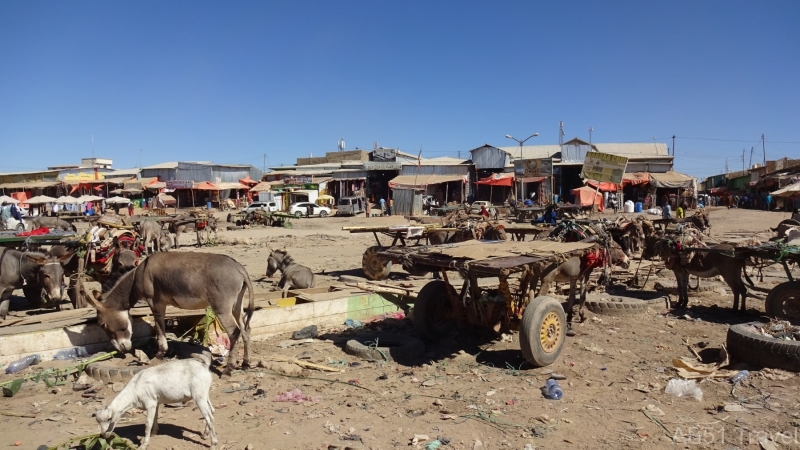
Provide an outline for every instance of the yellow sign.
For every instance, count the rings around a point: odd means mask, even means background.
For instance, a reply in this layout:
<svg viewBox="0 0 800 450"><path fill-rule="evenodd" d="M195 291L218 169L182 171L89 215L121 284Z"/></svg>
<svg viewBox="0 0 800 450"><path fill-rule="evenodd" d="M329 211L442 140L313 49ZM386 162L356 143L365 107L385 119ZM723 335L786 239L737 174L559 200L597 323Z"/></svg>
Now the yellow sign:
<svg viewBox="0 0 800 450"><path fill-rule="evenodd" d="M101 172L96 175L93 171L91 172L86 172L72 173L64 175L63 180L66 181L91 181L96 179L95 176L97 176L97 179L104 179L105 177Z"/></svg>
<svg viewBox="0 0 800 450"><path fill-rule="evenodd" d="M585 158L581 174L582 178L593 180L600 182L609 182L617 184L621 184L627 166L628 158L620 156L596 152L588 152Z"/></svg>

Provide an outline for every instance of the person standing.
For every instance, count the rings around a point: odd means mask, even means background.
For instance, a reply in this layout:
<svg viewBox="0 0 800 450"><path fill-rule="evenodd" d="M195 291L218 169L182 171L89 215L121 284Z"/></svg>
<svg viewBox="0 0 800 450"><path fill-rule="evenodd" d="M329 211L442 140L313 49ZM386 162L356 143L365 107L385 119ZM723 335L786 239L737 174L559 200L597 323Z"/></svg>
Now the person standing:
<svg viewBox="0 0 800 450"><path fill-rule="evenodd" d="M130 217L132 217L134 212L134 206L133 202L129 202L128 205L128 212Z"/></svg>
<svg viewBox="0 0 800 450"><path fill-rule="evenodd" d="M366 217L368 217L368 219L371 215L371 204L369 199L366 199L365 204L365 209Z"/></svg>
<svg viewBox="0 0 800 450"><path fill-rule="evenodd" d="M662 208L662 219L670 219L671 217L671 207L668 201Z"/></svg>
<svg viewBox="0 0 800 450"><path fill-rule="evenodd" d="M384 216L386 212L386 203L383 197L381 197L379 201L379 205L381 210L381 216Z"/></svg>
<svg viewBox="0 0 800 450"><path fill-rule="evenodd" d="M390 198L388 202L388 216L392 216L393 200L393 198Z"/></svg>
<svg viewBox="0 0 800 450"><path fill-rule="evenodd" d="M767 193L767 194L765 198L765 210L770 211L772 200L771 194Z"/></svg>

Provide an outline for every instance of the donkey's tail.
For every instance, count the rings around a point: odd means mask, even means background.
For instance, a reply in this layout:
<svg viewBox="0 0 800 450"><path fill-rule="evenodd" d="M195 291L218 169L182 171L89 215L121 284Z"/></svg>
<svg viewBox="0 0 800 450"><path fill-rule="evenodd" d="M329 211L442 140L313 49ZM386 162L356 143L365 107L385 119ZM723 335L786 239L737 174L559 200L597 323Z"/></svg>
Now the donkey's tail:
<svg viewBox="0 0 800 450"><path fill-rule="evenodd" d="M248 308L246 312L245 324L245 328L248 332L250 329L250 322L255 310L254 297L254 289L248 274L245 271L244 285L247 289L249 297L249 304Z"/></svg>
<svg viewBox="0 0 800 450"><path fill-rule="evenodd" d="M772 290L771 289L760 287L755 285L751 278L748 275L745 267L742 267L742 273L744 278L750 286L745 286L745 288L753 289L754 290L760 292L768 293Z"/></svg>

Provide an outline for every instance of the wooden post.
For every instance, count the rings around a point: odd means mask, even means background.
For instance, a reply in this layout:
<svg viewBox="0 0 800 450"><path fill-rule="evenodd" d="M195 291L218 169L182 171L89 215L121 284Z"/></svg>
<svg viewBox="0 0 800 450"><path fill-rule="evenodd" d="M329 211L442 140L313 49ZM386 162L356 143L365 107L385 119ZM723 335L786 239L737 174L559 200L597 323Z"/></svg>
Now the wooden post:
<svg viewBox="0 0 800 450"><path fill-rule="evenodd" d="M598 182L595 194L593 198L593 202L591 206L591 210L594 212L595 211L595 207L597 196L599 192L600 183L598 180ZM598 210L599 212L599 208L598 206Z"/></svg>
<svg viewBox="0 0 800 450"><path fill-rule="evenodd" d="M87 253L82 257L78 258L78 266L77 277L76 282L74 287L75 291L74 294L75 302L73 305L73 309L81 309L87 307L87 302L84 297L83 284L83 274L85 271L85 261L89 254L88 246L87 249Z"/></svg>

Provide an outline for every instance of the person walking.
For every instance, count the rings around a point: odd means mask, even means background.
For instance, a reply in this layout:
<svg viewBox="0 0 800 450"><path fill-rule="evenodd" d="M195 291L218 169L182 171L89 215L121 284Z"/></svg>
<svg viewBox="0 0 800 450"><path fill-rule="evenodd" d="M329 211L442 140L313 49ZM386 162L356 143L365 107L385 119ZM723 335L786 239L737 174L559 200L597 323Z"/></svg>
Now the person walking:
<svg viewBox="0 0 800 450"><path fill-rule="evenodd" d="M365 202L365 209L366 217L371 217L371 203L368 198Z"/></svg>
<svg viewBox="0 0 800 450"><path fill-rule="evenodd" d="M388 216L392 216L393 202L393 198L390 198L388 202Z"/></svg>
<svg viewBox="0 0 800 450"><path fill-rule="evenodd" d="M132 217L134 212L134 206L133 202L129 202L128 205L128 212L130 217Z"/></svg>
<svg viewBox="0 0 800 450"><path fill-rule="evenodd" d="M379 201L379 203L381 211L381 216L384 216L386 213L386 203L383 197L381 197Z"/></svg>
<svg viewBox="0 0 800 450"><path fill-rule="evenodd" d="M765 198L765 210L770 211L772 200L771 194L767 193L766 197Z"/></svg>

